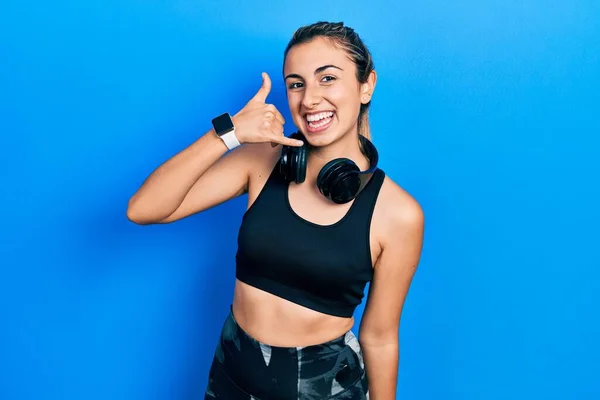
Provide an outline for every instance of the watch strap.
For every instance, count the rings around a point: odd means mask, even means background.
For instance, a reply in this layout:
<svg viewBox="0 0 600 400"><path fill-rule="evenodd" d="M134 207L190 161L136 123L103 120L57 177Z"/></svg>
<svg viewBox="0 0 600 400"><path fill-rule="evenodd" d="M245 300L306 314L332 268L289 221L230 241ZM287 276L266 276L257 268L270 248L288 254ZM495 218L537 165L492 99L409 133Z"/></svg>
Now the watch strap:
<svg viewBox="0 0 600 400"><path fill-rule="evenodd" d="M241 144L235 134L235 129L234 129L230 131L220 136L220 137L223 141L229 150L231 150L237 147Z"/></svg>

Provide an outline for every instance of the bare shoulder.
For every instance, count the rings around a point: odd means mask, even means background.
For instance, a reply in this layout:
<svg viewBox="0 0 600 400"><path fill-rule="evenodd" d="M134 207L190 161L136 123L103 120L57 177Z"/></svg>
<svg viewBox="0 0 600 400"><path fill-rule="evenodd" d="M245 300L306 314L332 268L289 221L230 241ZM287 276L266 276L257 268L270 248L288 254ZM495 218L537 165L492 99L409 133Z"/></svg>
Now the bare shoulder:
<svg viewBox="0 0 600 400"><path fill-rule="evenodd" d="M248 183L247 190L248 198L248 207L253 204L258 195L262 190L267 180L280 157L282 145L272 147L270 143L260 143L256 144L248 144L244 150L246 153L245 160L248 164Z"/></svg>
<svg viewBox="0 0 600 400"><path fill-rule="evenodd" d="M267 161L268 158L278 156L281 152L281 144L274 147L269 143L248 143L243 145L246 155L254 160L259 163L262 161Z"/></svg>
<svg viewBox="0 0 600 400"><path fill-rule="evenodd" d="M374 211L374 223L376 223L377 233L378 240L382 249L388 246L396 244L405 237L418 238L422 235L424 227L424 212L420 204L414 197L391 178L386 176L382 186L380 192Z"/></svg>
<svg viewBox="0 0 600 400"><path fill-rule="evenodd" d="M255 144L249 144L245 145L245 159L250 165L250 179L262 176L266 173L270 173L281 155L281 144L273 148L270 143L257 143Z"/></svg>

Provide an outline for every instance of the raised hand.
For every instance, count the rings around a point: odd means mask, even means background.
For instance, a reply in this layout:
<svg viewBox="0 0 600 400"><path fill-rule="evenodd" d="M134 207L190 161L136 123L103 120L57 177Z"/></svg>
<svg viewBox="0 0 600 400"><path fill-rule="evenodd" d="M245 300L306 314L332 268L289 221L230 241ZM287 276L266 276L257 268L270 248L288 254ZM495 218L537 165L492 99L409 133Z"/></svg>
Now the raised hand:
<svg viewBox="0 0 600 400"><path fill-rule="evenodd" d="M273 104L266 103L267 98L271 90L271 80L267 73L262 72L262 84L258 91L242 109L232 117L236 130L236 135L240 143L258 143L271 142L273 146L280 144L292 146L303 146L303 141L290 138L284 136L284 131L283 127L285 121L282 115Z"/></svg>

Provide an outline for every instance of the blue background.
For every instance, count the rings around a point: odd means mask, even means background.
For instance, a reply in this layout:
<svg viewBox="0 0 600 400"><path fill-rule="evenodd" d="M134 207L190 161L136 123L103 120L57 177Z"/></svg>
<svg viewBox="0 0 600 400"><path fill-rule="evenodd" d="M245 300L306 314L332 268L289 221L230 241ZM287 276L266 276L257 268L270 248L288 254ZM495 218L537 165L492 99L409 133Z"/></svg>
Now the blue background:
<svg viewBox="0 0 600 400"><path fill-rule="evenodd" d="M20 2L8 0L0 5L0 104L1 160L0 399L201 399L215 342L232 297L237 229L245 207L246 196L171 225L139 227L126 220L128 199L153 169L209 129L210 119L223 111L236 112L258 90L261 70L271 74L274 86L269 100L289 117L281 75L282 52L295 28L321 19L343 21L358 30L372 50L379 75L371 116L374 141L381 153L381 167L420 202L426 214L426 234L421 264L406 302L401 329L401 359L398 399L596 399L600 397L599 245L600 107L600 3L594 0L532 1L305 1L275 5L268 1L90 1Z"/></svg>

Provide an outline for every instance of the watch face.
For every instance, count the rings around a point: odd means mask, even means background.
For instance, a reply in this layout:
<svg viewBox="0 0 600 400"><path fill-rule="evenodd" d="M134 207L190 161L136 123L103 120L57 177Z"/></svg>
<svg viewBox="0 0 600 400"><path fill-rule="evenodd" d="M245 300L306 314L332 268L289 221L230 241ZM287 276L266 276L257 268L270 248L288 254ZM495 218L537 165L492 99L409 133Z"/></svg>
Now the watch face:
<svg viewBox="0 0 600 400"><path fill-rule="evenodd" d="M217 134L221 136L234 129L234 127L230 116L227 112L217 117L212 120L213 126Z"/></svg>

